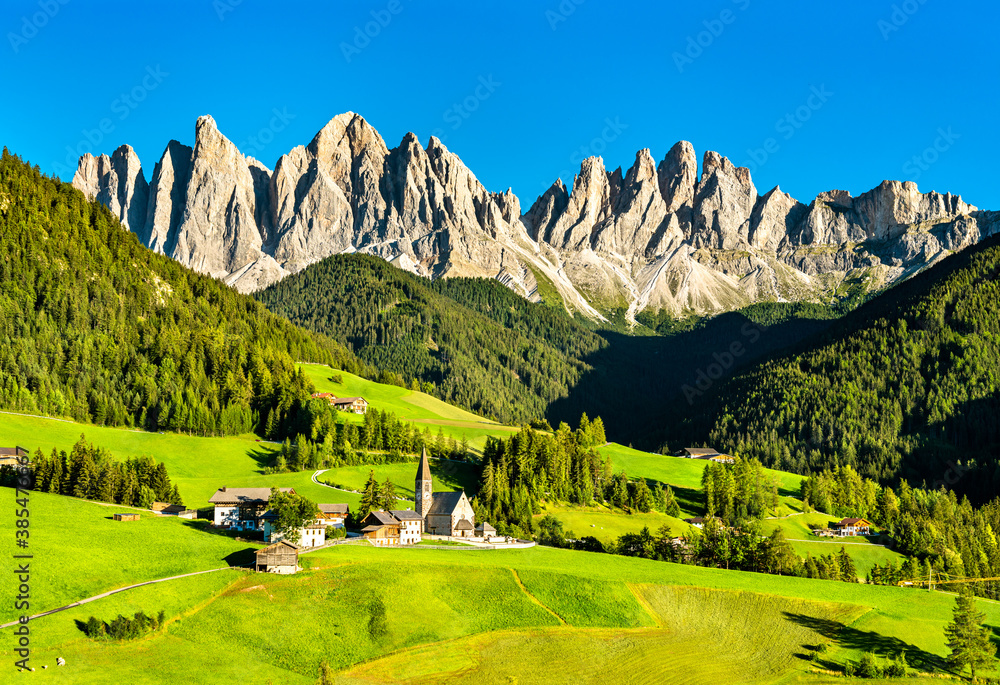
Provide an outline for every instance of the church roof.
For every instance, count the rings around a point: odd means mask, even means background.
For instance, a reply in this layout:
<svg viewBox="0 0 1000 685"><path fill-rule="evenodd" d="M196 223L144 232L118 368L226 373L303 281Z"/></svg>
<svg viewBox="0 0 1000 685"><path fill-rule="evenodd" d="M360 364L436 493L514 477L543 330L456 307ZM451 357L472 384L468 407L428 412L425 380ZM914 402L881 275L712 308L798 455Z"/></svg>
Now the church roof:
<svg viewBox="0 0 1000 685"><path fill-rule="evenodd" d="M466 519L462 517L455 526L455 530L473 530L474 528L472 523Z"/></svg>
<svg viewBox="0 0 1000 685"><path fill-rule="evenodd" d="M420 465L419 464L416 480L420 481L431 480L432 478L429 465L426 447L423 447L421 456Z"/></svg>
<svg viewBox="0 0 1000 685"><path fill-rule="evenodd" d="M432 496L432 502L427 515L438 514L450 515L457 507L465 492L435 492Z"/></svg>

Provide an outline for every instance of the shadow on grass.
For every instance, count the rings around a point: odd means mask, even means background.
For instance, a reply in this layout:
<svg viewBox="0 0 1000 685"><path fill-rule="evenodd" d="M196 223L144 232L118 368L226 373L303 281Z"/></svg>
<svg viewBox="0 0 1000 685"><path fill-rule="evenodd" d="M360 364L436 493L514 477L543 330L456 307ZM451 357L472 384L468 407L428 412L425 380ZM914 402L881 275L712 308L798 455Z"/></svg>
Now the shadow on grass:
<svg viewBox="0 0 1000 685"><path fill-rule="evenodd" d="M784 612L785 618L797 624L811 629L845 648L859 650L863 652L873 652L879 656L893 658L903 652L911 667L927 672L949 670L945 660L939 656L921 649L896 638L886 636L870 631L862 631L832 620L788 612ZM824 662L827 667L841 669L842 665Z"/></svg>
<svg viewBox="0 0 1000 685"><path fill-rule="evenodd" d="M470 498L474 496L478 488L477 482L478 468L474 463L456 462L440 459L436 459L429 462L432 475L437 478L440 483L451 488L464 490ZM418 463L414 461L414 476L417 472Z"/></svg>
<svg viewBox="0 0 1000 685"><path fill-rule="evenodd" d="M280 450L279 448L273 448L260 447L252 449L248 452L249 456L254 460L258 468L258 473L264 473L265 468L273 467Z"/></svg>
<svg viewBox="0 0 1000 685"><path fill-rule="evenodd" d="M256 559L255 555L257 548L247 548L242 550L231 553L222 559L231 567L246 567L254 565Z"/></svg>

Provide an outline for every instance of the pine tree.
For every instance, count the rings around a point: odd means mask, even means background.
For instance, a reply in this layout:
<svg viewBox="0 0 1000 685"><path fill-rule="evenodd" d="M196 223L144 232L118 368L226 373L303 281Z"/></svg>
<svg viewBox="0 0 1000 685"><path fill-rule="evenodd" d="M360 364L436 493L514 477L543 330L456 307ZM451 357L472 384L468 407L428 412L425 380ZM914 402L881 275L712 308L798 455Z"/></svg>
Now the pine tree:
<svg viewBox="0 0 1000 685"><path fill-rule="evenodd" d="M357 517L359 521L364 520L372 510L379 506L379 500L378 493L379 487L374 475L374 471L370 470L369 476L364 489L358 511Z"/></svg>
<svg viewBox="0 0 1000 685"><path fill-rule="evenodd" d="M396 507L396 499L395 486L388 477L379 489L379 499L381 504L381 508L388 511Z"/></svg>
<svg viewBox="0 0 1000 685"><path fill-rule="evenodd" d="M952 653L947 657L949 664L963 671L966 666L970 666L972 679L975 682L977 667L987 667L993 663L997 651L991 641L991 630L983 625L986 615L976 609L973 591L966 585L956 599L956 605L953 611L953 621L946 626L945 631L948 646Z"/></svg>
<svg viewBox="0 0 1000 685"><path fill-rule="evenodd" d="M663 513L669 516L677 517L681 517L681 511L679 505L676 500L674 493L671 487L668 484L665 489L664 498L664 506Z"/></svg>
<svg viewBox="0 0 1000 685"><path fill-rule="evenodd" d="M853 560L847 552L845 547L842 546L837 560L839 565L840 579L846 582L857 582L857 571Z"/></svg>

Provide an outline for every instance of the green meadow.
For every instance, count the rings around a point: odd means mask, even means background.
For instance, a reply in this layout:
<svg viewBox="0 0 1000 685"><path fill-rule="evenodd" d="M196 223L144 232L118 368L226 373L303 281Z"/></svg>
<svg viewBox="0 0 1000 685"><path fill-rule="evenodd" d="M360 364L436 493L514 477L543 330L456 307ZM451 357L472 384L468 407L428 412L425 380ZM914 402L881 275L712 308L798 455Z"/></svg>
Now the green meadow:
<svg viewBox="0 0 1000 685"><path fill-rule="evenodd" d="M252 563L252 549L260 546L238 542L227 536L210 532L205 521L193 521L142 513L140 521L113 521L112 514L128 509L42 493L31 493L29 498L30 532L28 553L32 554L31 614L39 613L109 590L145 581L198 571ZM14 490L2 487L0 494L12 505L3 507L2 522L5 530L14 531ZM0 623L11 621L19 616L12 603L4 603L0 610ZM234 573L227 570L218 574Z"/></svg>
<svg viewBox="0 0 1000 685"><path fill-rule="evenodd" d="M598 448L598 452L602 455L610 458L616 473L624 471L631 477L643 477L650 480L655 480L681 488L700 489L702 473L709 462L705 460L699 460L648 453L613 443ZM778 481L781 494L798 496L803 476L769 469L765 469L766 474Z"/></svg>
<svg viewBox="0 0 1000 685"><path fill-rule="evenodd" d="M69 665L36 677L74 683L112 682L149 683L216 683L220 676L255 683L314 683L323 661L339 671L337 683L475 683L491 682L546 683L595 682L619 683L644 682L816 682L801 654L825 642L831 647L823 658L833 666L871 649L889 656L904 650L911 664L932 669L945 652L943 629L954 601L951 595L906 589L778 577L547 548L482 552L342 546L302 555L303 571L293 577L229 570L136 589L32 622L39 666L61 655ZM103 619L139 610L164 611L171 620L156 634L128 643L95 642L83 636L77 624L93 613ZM1000 604L981 602L989 624L1000 627ZM378 602L385 608L383 628L373 627ZM164 531L148 528L150 545L162 537Z"/></svg>
<svg viewBox="0 0 1000 685"><path fill-rule="evenodd" d="M328 392L340 397L361 396L378 409L392 412L402 419L416 424L419 429L427 425L435 436L439 428L446 436L461 440L464 436L474 451L481 451L487 436L505 436L520 430L484 418L420 392L367 380L343 371L335 371L324 365L302 363L300 367L313 382L319 392ZM350 414L347 419L359 422L363 420L363 416ZM342 382L338 383L331 380L335 376L341 377Z"/></svg>
<svg viewBox="0 0 1000 685"><path fill-rule="evenodd" d="M574 533L577 538L591 536L607 544L614 541L623 534L639 532L644 527L655 533L663 525L669 527L673 535L687 535L692 527L680 519L656 512L626 514L603 506L561 505L545 504L542 513L536 519L550 513L562 522L564 531Z"/></svg>

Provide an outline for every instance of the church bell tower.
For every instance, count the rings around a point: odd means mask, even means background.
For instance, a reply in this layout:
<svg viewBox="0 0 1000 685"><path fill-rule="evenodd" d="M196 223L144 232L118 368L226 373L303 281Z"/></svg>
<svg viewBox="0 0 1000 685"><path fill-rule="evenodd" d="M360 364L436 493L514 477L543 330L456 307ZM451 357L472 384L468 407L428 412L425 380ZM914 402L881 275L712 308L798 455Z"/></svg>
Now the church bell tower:
<svg viewBox="0 0 1000 685"><path fill-rule="evenodd" d="M427 514L431 507L433 495L432 494L432 479L427 454L426 448L423 448L421 456L420 463L415 480L415 506L416 512L426 519Z"/></svg>

